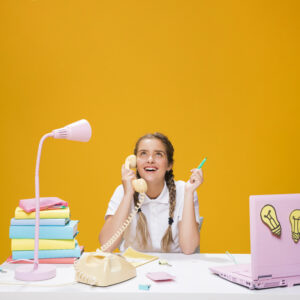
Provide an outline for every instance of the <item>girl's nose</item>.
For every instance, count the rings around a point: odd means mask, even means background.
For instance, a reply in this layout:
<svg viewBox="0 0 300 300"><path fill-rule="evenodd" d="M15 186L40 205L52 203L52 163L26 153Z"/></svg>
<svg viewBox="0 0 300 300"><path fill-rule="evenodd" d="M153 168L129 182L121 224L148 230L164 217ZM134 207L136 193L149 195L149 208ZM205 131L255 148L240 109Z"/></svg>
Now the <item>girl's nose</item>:
<svg viewBox="0 0 300 300"><path fill-rule="evenodd" d="M153 162L153 159L152 155L149 155L148 158L148 162Z"/></svg>

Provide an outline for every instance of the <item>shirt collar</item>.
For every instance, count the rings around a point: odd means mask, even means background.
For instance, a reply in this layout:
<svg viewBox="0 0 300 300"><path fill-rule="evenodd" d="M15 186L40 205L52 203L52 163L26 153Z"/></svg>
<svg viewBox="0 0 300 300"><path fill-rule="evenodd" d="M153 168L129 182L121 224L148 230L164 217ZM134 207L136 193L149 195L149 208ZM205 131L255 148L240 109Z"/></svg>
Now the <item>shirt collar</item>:
<svg viewBox="0 0 300 300"><path fill-rule="evenodd" d="M162 191L158 197L154 199L150 199L146 194L145 197L144 204L149 203L169 203L169 192L168 188L166 184L166 182L164 182L164 186Z"/></svg>

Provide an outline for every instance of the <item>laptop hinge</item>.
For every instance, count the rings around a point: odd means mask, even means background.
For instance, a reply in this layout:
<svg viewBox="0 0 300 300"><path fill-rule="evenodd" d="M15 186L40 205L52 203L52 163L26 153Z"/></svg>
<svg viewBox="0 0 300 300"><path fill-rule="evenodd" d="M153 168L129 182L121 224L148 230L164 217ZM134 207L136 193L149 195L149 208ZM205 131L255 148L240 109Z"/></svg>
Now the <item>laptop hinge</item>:
<svg viewBox="0 0 300 300"><path fill-rule="evenodd" d="M270 275L262 275L258 276L258 279L268 278L272 278L272 277L271 273Z"/></svg>

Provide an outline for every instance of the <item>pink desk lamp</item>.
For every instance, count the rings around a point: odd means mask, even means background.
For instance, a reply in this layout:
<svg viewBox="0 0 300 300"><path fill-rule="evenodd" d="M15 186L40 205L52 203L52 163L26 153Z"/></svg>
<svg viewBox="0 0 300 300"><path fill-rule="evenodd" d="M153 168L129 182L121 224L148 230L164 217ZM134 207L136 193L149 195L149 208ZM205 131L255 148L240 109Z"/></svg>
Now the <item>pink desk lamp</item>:
<svg viewBox="0 0 300 300"><path fill-rule="evenodd" d="M39 178L39 170L41 151L42 145L44 141L47 137L51 137L60 139L64 139L76 141L85 142L89 141L91 137L91 127L88 121L82 119L82 120L75 122L64 127L59 129L54 130L50 133L44 135L41 139L39 145L36 164L35 177L35 192L36 204L35 227L34 257L34 265L29 265L20 267L16 269L15 274L15 278L19 280L29 281L33 281L44 280L52 278L56 276L56 267L49 265L39 265L38 255L39 247L39 232L40 210Z"/></svg>

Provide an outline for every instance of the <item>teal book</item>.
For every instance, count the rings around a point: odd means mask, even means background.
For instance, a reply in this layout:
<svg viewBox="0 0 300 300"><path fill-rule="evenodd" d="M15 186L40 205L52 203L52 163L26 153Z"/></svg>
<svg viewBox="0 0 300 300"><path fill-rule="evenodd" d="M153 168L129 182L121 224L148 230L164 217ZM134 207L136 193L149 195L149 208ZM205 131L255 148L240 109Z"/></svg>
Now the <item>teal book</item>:
<svg viewBox="0 0 300 300"><path fill-rule="evenodd" d="M77 233L78 221L72 220L64 226L48 225L39 225L39 239L73 239ZM11 225L9 232L9 238L14 239L34 239L35 231L35 225L26 225L22 226L18 225Z"/></svg>
<svg viewBox="0 0 300 300"><path fill-rule="evenodd" d="M79 246L77 240L74 249L49 250L39 250L38 253L38 258L51 258L80 257L81 255L81 250ZM19 250L17 251L12 251L12 258L13 260L22 259L33 259L34 257L34 251L32 250Z"/></svg>
<svg viewBox="0 0 300 300"><path fill-rule="evenodd" d="M49 225L64 226L69 223L70 219L66 218L67 219L40 219L40 226L45 225ZM11 224L9 225L16 225L20 226L25 225L35 225L35 219L18 219L12 218L11 220Z"/></svg>

